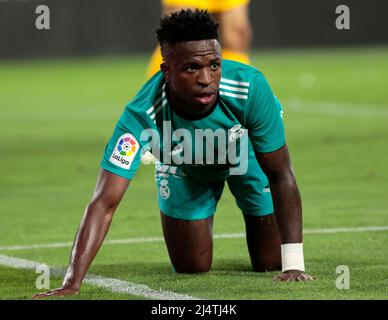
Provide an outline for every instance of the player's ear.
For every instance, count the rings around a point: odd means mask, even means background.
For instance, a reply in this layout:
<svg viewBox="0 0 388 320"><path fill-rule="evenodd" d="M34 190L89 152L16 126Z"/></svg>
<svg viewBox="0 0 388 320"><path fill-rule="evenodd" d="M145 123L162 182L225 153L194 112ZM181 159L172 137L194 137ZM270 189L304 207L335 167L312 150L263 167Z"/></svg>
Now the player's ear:
<svg viewBox="0 0 388 320"><path fill-rule="evenodd" d="M170 73L170 71L168 66L164 61L160 66L162 73L163 71L165 81L169 81Z"/></svg>

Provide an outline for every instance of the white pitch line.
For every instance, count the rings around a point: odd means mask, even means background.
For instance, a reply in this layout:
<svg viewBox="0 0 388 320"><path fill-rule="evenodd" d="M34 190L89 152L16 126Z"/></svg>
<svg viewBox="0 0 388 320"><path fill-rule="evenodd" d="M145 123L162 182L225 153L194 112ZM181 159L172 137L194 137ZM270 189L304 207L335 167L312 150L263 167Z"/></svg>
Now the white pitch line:
<svg viewBox="0 0 388 320"><path fill-rule="evenodd" d="M363 232L367 232L388 231L388 226L370 226L366 227L351 227L329 228L304 229L303 234L323 234L340 233ZM42 244L24 245L0 246L0 251L14 251L35 249L56 248L61 248L72 247L73 243L71 242L64 242L60 243ZM108 240L104 241L104 245L123 244L141 243L154 242L162 242L164 241L163 237L143 237L139 238L133 238L112 240ZM224 234L215 234L212 238L217 239L241 238L245 237L245 233L234 233L228 234L222 233Z"/></svg>
<svg viewBox="0 0 388 320"><path fill-rule="evenodd" d="M104 277L99 275L87 274L83 282L95 286L100 287L112 292L118 293L122 293L144 297L149 299L162 300L199 300L199 298L166 290L156 290L144 285L126 281L113 278ZM4 255L0 255L0 265L18 269L32 270L36 271L37 266L44 265L39 262ZM66 272L62 269L49 267L50 269L50 274L55 277L63 277Z"/></svg>
<svg viewBox="0 0 388 320"><path fill-rule="evenodd" d="M384 231L388 231L388 226L369 226L371 227L367 227L347 228L346 227L340 228L332 228L312 229L308 229L304 231L304 234L323 234L338 233L342 233L363 232L369 232Z"/></svg>

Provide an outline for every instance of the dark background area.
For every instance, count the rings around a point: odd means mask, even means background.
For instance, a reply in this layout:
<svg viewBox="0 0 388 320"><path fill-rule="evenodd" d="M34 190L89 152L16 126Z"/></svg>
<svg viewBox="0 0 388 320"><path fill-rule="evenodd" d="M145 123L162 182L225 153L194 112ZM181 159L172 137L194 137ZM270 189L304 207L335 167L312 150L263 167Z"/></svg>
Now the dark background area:
<svg viewBox="0 0 388 320"><path fill-rule="evenodd" d="M118 0L54 0L46 1L24 0L0 0L0 58L71 56L138 53L151 52L156 42L154 30L158 26L161 8L159 0L144 0L140 1ZM254 33L253 48L313 47L388 44L388 0L251 0L250 15ZM337 30L335 26L336 15L335 8L342 3L350 7L350 30ZM51 30L36 30L35 19L39 16L35 12L36 7L41 4L49 5Z"/></svg>

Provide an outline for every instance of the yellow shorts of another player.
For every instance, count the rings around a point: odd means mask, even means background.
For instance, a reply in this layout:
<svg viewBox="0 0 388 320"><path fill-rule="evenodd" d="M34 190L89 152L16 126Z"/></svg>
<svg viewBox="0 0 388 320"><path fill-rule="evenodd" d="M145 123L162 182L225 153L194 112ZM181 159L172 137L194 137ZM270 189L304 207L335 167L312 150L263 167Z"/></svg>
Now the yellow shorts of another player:
<svg viewBox="0 0 388 320"><path fill-rule="evenodd" d="M162 5L167 7L174 7L206 9L211 13L224 12L235 8L241 6L248 5L250 0L162 0Z"/></svg>

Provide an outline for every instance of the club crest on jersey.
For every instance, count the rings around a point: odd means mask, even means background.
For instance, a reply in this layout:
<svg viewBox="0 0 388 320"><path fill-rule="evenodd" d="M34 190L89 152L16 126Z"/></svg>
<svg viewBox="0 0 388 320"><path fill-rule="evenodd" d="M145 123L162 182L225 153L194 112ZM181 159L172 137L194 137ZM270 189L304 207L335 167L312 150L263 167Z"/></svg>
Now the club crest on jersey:
<svg viewBox="0 0 388 320"><path fill-rule="evenodd" d="M170 192L171 194L170 188L168 186L168 180L166 179L164 179L160 181L160 186L159 190L161 197L165 200L167 200L170 196Z"/></svg>
<svg viewBox="0 0 388 320"><path fill-rule="evenodd" d="M242 125L236 125L229 129L229 141L233 143L234 142L239 139L244 135L245 131L245 129L240 126Z"/></svg>
<svg viewBox="0 0 388 320"><path fill-rule="evenodd" d="M129 169L139 149L139 144L134 136L130 133L126 133L119 137L109 160L113 164L124 169Z"/></svg>

